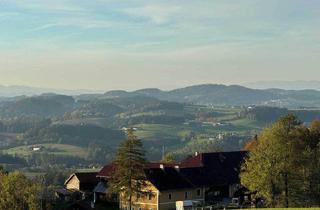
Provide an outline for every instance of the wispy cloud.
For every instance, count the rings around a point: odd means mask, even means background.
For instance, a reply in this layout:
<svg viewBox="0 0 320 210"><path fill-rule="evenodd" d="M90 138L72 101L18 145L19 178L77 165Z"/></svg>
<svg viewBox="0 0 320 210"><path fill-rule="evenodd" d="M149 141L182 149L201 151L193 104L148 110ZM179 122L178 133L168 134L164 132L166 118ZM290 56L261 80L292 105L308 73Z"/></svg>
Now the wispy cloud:
<svg viewBox="0 0 320 210"><path fill-rule="evenodd" d="M3 21L7 20L9 19L20 15L20 13L16 12L0 12L0 22Z"/></svg>
<svg viewBox="0 0 320 210"><path fill-rule="evenodd" d="M122 12L135 17L140 17L145 18L157 24L161 24L166 23L173 20L171 18L175 16L181 10L181 6L172 6L157 4L159 5L149 5L140 7L128 8L122 10Z"/></svg>
<svg viewBox="0 0 320 210"><path fill-rule="evenodd" d="M66 0L53 0L55 1L49 0L30 0L26 1L14 0L2 0L2 4L13 5L19 8L26 10L36 10L50 12L58 12L56 11L65 12L79 12L86 11L86 9L80 6L74 2Z"/></svg>
<svg viewBox="0 0 320 210"><path fill-rule="evenodd" d="M244 0L240 2L236 0L204 0L200 1L188 0L141 0L137 1L125 0L92 0L88 1L66 0L0 0L0 19L1 23L0 44L0 51L4 55L14 52L21 52L19 56L9 58L10 62L0 56L1 71L6 78L0 78L0 82L11 78L12 82L28 80L33 83L44 81L59 80L59 76L74 82L73 86L79 85L94 86L101 88L107 83L111 85L127 83L132 87L138 83L147 86L154 84L161 78L166 81L160 82L163 86L193 80L209 82L211 78L224 81L239 79L244 80L249 77L257 77L264 72L263 76L268 77L270 72L284 77L302 69L305 77L318 73L320 38L320 0L314 0ZM88 81L88 77L92 72L97 83ZM123 72L128 73L131 77L123 82ZM31 72L36 71L37 78ZM52 81L52 86L59 83ZM106 82L104 78L111 78ZM138 78L148 78L143 80Z"/></svg>
<svg viewBox="0 0 320 210"><path fill-rule="evenodd" d="M45 24L35 27L32 29L29 30L32 31L41 31L54 28L65 27L74 27L84 29L94 29L109 28L113 26L114 26L115 23L111 21L102 20L98 20L82 19L83 18L70 20L67 18L64 19L60 20L56 20L58 21L54 23L49 23Z"/></svg>

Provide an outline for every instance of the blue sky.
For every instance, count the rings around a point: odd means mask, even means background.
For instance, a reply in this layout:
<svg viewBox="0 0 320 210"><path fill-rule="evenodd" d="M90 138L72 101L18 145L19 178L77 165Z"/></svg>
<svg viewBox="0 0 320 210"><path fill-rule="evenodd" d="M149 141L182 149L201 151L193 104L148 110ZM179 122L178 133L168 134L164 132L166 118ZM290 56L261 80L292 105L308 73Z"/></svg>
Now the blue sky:
<svg viewBox="0 0 320 210"><path fill-rule="evenodd" d="M0 0L0 84L9 85L25 85L56 88L79 89L136 89L144 87L156 87L167 89L202 83L223 83L230 84L264 80L313 80L320 77L320 0L212 0L206 1L182 0L115 0Z"/></svg>

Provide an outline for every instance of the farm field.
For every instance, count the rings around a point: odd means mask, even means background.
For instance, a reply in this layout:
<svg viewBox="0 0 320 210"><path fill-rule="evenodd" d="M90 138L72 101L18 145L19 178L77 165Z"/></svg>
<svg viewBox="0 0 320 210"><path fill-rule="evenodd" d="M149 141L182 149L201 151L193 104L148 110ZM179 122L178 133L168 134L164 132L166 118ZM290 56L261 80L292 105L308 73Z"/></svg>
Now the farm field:
<svg viewBox="0 0 320 210"><path fill-rule="evenodd" d="M87 149L78 146L63 144L38 144L34 145L31 145L14 147L7 150L5 152L12 155L23 156L28 156L34 153L39 153L43 152L49 154L65 156L73 156L82 158L86 156L87 152ZM40 148L40 150L36 151L33 150L33 148Z"/></svg>
<svg viewBox="0 0 320 210"><path fill-rule="evenodd" d="M151 140L165 138L163 137L170 138L178 138L180 133L187 130L186 128L181 125L176 125L156 124L138 124L133 127L137 128L136 135L143 139Z"/></svg>

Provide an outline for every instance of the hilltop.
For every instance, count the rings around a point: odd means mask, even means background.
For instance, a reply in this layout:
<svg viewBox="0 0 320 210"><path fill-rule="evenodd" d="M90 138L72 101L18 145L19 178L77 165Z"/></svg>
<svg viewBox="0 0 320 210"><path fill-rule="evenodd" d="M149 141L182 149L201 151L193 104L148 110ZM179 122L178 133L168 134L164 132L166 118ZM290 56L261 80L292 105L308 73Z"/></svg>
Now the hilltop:
<svg viewBox="0 0 320 210"><path fill-rule="evenodd" d="M69 91L65 90L45 89L34 88L15 86L10 87L0 86L0 101L19 101L19 99L34 96L38 96L50 92L53 94L68 95L77 100L91 100L102 99L121 98L136 97L141 96L154 98L160 100L183 103L202 105L227 106L239 106L258 105L277 106L294 108L301 107L314 107L320 105L320 91L311 89L291 90L275 88L265 89L255 89L237 85L205 84L201 85L198 85L166 91L155 88L147 88L133 91L117 90L108 91L104 93L84 90Z"/></svg>

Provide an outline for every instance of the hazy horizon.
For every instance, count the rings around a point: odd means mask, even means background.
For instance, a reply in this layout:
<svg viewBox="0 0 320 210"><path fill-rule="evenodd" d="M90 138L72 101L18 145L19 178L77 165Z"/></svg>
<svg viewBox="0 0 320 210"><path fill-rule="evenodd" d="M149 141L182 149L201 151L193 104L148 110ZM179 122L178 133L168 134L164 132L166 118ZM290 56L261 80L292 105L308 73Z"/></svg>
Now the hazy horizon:
<svg viewBox="0 0 320 210"><path fill-rule="evenodd" d="M105 93L111 91L125 91L130 92L139 90L144 89L158 89L162 91L169 91L189 87L201 85L220 85L231 86L233 85L245 87L253 89L271 89L296 90L316 90L320 91L320 81L316 80L304 81L303 80L287 81L274 80L266 81L261 80L247 83L232 84L218 83L207 83L191 84L187 86L183 86L172 88L163 88L155 86L136 88L138 89L126 89L122 88L116 89L82 89L78 88L72 89L67 89L56 87L42 87L18 85L4 85L0 84L0 98L4 94L8 96L12 96L29 95L27 96L49 93L53 93L70 95L87 94L98 94Z"/></svg>
<svg viewBox="0 0 320 210"><path fill-rule="evenodd" d="M240 84L262 81L291 81L302 80L309 81L319 77L320 55L320 1L314 0L305 1L301 0L256 0L230 1L214 0L197 2L188 0L183 3L174 0L156 1L152 0L130 1L94 0L89 2L65 0L32 0L28 1L4 0L0 2L0 22L1 26L0 41L0 85L17 85L72 90L113 90L117 89L132 90L149 87L153 87L166 90L204 83L231 84Z"/></svg>

